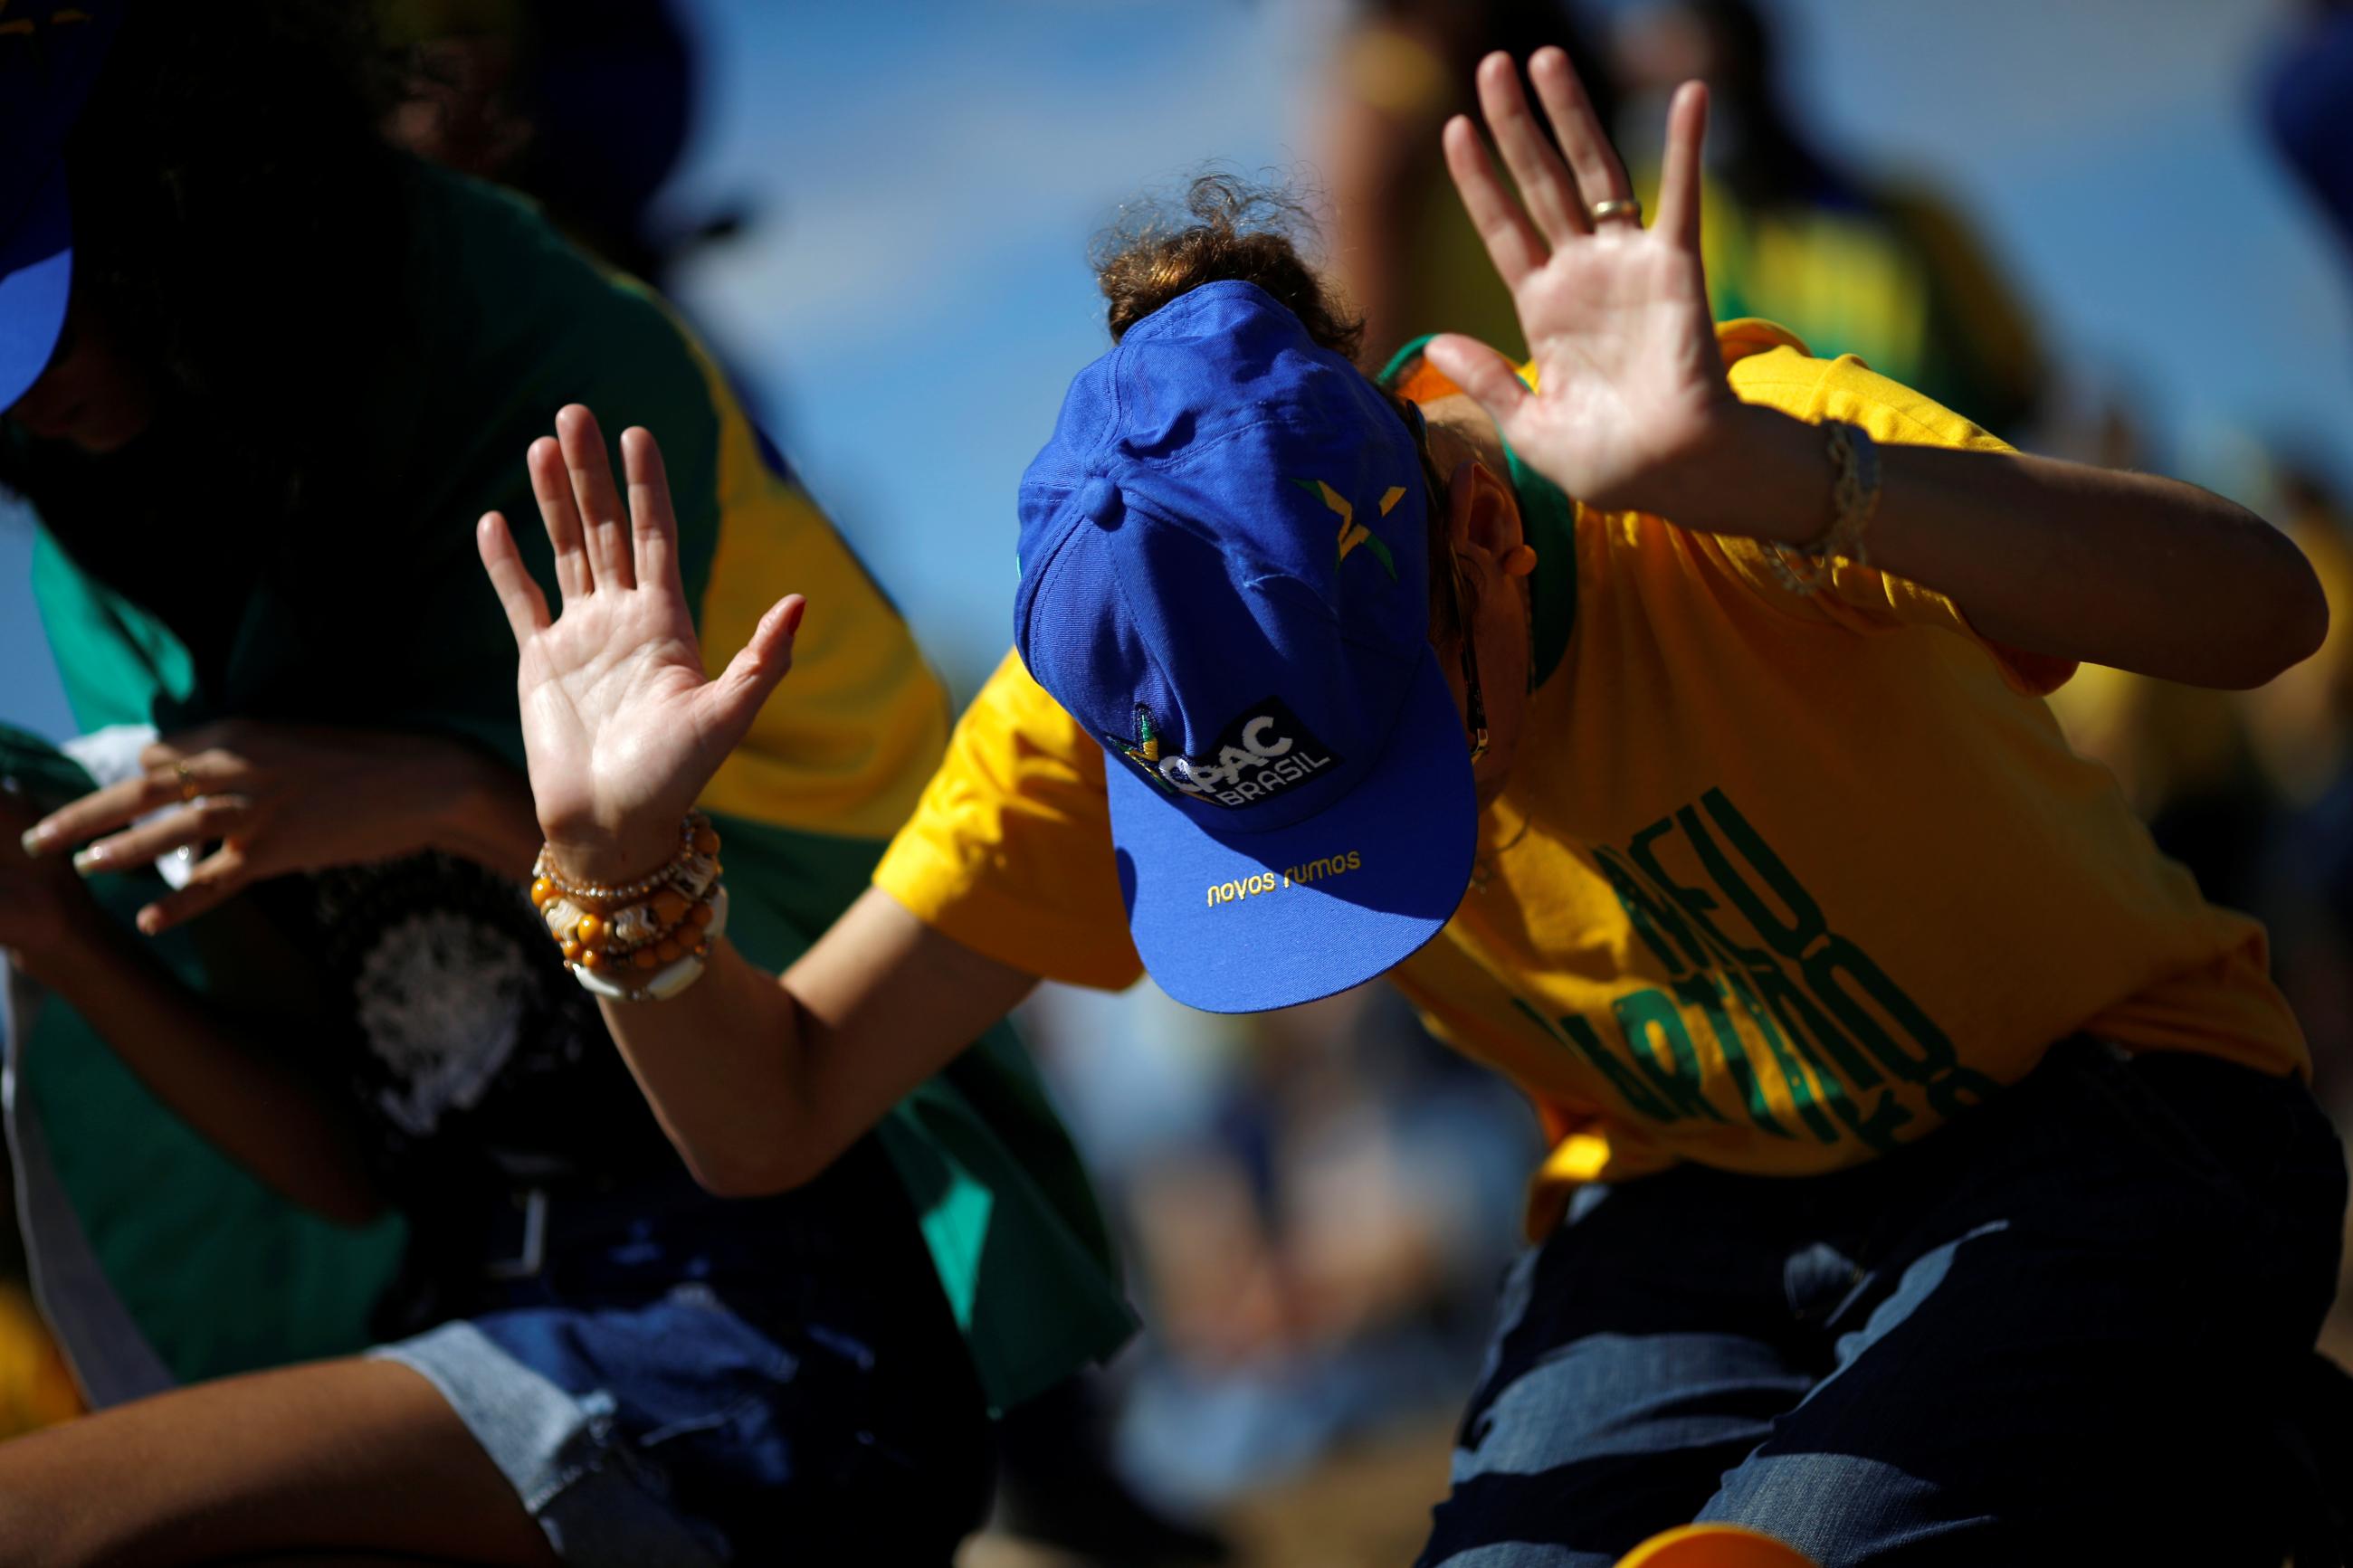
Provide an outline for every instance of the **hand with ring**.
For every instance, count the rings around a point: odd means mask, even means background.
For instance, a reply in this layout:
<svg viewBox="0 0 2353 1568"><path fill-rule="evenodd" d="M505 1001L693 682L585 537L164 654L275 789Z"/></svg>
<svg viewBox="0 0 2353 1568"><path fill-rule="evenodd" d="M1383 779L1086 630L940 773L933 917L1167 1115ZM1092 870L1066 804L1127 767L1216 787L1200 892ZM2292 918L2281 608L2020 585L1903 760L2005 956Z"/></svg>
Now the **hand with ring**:
<svg viewBox="0 0 2353 1568"><path fill-rule="evenodd" d="M1512 57L1498 52L1482 62L1476 78L1482 115L1518 196L1500 178L1476 127L1464 116L1449 122L1441 138L1451 175L1499 274L1509 288L1538 373L1535 391L1524 386L1502 354L1466 337L1443 335L1428 345L1428 362L1484 407L1515 453L1580 500L1600 508L1675 515L1700 469L1736 440L1741 406L1727 383L1706 294L1700 241L1700 156L1707 103L1704 86L1686 82L1671 104L1656 221L1650 227L1565 52L1546 47L1529 58L1528 76L1567 161L1538 127Z"/></svg>
<svg viewBox="0 0 2353 1568"><path fill-rule="evenodd" d="M186 884L142 909L137 922L151 936L213 908L253 882L290 873L389 859L431 848L448 848L521 876L535 847L527 791L520 776L453 741L384 731L229 721L164 738L145 750L141 775L96 791L55 811L22 836L26 854L47 858L79 845L71 864L83 877L143 868L175 850L196 856Z"/></svg>

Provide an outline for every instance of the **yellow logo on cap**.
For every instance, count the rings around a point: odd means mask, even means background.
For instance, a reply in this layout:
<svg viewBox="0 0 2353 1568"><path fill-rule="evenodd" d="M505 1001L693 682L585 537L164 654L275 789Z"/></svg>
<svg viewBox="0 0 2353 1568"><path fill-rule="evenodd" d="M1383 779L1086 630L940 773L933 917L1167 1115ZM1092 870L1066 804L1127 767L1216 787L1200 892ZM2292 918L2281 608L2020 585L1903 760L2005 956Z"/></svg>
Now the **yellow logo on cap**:
<svg viewBox="0 0 2353 1568"><path fill-rule="evenodd" d="M1263 872L1245 879L1209 886L1205 892L1208 908L1247 899L1259 894L1312 883L1362 868L1361 852L1354 849L1293 866L1280 873Z"/></svg>
<svg viewBox="0 0 2353 1568"><path fill-rule="evenodd" d="M1393 582L1398 578L1393 558L1387 545L1365 526L1355 521L1353 504L1325 481L1293 479L1293 483L1319 497L1329 510L1340 517L1337 560L1343 562L1360 544L1368 546ZM1407 493L1404 486L1393 486L1382 495L1378 512L1385 518Z"/></svg>

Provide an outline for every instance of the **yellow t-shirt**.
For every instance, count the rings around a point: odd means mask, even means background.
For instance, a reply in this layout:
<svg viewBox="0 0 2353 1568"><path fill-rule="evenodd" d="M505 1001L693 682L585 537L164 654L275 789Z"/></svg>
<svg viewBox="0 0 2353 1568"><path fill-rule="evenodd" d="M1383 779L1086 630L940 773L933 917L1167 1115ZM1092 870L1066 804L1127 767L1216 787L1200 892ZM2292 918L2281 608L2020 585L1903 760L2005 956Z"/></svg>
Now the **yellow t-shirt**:
<svg viewBox="0 0 2353 1568"><path fill-rule="evenodd" d="M2074 667L1989 644L1946 595L1851 563L1812 597L1782 587L1757 542L1687 531L1647 515L1577 510L1573 581L1543 593L1575 616L1531 700L1513 777L1482 825L1482 859L1449 927L1392 974L1441 1038L1509 1075L1535 1100L1555 1146L1537 1184L1531 1226L1549 1224L1568 1184L1639 1174L1683 1159L1746 1173L1801 1174L1853 1164L1914 1139L2029 1071L2054 1040L2084 1030L2133 1049L2202 1051L2279 1074L2308 1067L2300 1029L2268 976L2262 927L2203 901L2187 872L2160 856L2105 770L2071 752L2042 700ZM1049 978L1113 987L1137 977L1108 838L1101 749L1008 656L958 727L946 761L874 878L916 915L980 952ZM1736 321L1720 331L1736 394L1807 419L1853 422L1880 442L2002 451L2001 442L1850 358L1819 362L1778 328Z"/></svg>

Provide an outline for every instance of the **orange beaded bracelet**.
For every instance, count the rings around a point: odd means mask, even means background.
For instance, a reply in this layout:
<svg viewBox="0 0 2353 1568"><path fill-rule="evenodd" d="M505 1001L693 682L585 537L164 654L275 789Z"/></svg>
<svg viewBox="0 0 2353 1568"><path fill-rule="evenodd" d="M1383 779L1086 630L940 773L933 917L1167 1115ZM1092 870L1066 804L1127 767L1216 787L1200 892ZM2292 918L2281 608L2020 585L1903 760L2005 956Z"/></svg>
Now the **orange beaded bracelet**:
<svg viewBox="0 0 2353 1568"><path fill-rule="evenodd" d="M563 878L550 847L543 846L533 866L531 899L575 975L635 971L643 975L705 954L717 913L721 873L719 834L700 813L690 813L681 825L679 849L664 866L642 879L622 885L575 884Z"/></svg>

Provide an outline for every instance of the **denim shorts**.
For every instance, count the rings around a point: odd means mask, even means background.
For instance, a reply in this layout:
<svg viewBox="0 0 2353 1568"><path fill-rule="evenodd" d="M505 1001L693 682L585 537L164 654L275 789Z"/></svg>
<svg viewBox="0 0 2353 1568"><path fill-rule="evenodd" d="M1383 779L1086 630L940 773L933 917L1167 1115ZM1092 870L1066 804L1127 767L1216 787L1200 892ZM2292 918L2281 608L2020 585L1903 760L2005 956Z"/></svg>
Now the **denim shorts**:
<svg viewBox="0 0 2353 1568"><path fill-rule="evenodd" d="M698 1194L681 1173L616 1194L547 1199L535 1269L513 1264L516 1226L489 1226L490 1269L455 1281L438 1265L437 1300L472 1297L462 1315L371 1352L408 1365L433 1382L509 1479L565 1562L586 1568L852 1561L945 1563L986 1513L994 1460L984 1398L897 1180L869 1140L810 1187L770 1200L721 1200Z"/></svg>
<svg viewBox="0 0 2353 1568"><path fill-rule="evenodd" d="M1691 1166L1577 1194L1564 1224L1516 1267L1423 1563L1451 1568L1604 1568L1651 1534L1695 1520L1745 1525L1790 1542L1827 1568L2125 1562L2277 1565L2295 1510L2283 1423L2336 1285L2347 1179L2338 1141L2304 1084L2199 1056L2123 1053L2083 1039L2060 1045L2026 1080L1924 1141L1852 1170L1801 1179L1736 1175Z"/></svg>

